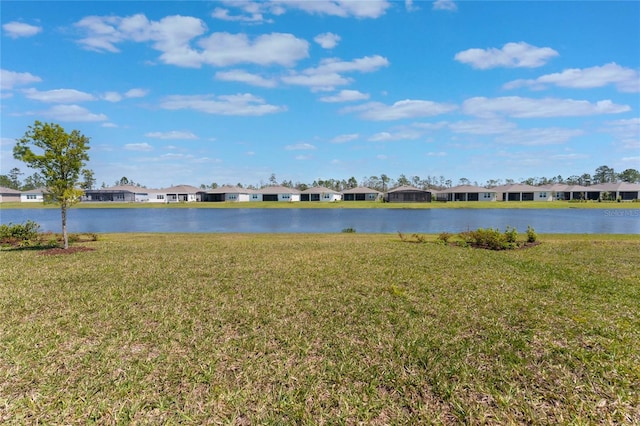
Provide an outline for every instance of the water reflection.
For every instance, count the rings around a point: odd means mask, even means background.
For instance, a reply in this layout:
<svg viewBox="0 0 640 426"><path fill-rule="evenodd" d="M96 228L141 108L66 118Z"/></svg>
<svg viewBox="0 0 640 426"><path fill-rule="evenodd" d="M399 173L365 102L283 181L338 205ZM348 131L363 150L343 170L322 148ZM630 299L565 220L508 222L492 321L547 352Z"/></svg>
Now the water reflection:
<svg viewBox="0 0 640 426"><path fill-rule="evenodd" d="M69 214L69 231L105 233L114 232L156 232L265 233L334 233L346 228L353 228L359 233L422 233L459 232L464 230L489 227L503 229L507 226L515 227L523 233L529 225L540 233L579 233L640 234L640 209L605 210L601 209L409 209L245 209L210 209L190 208L172 209L152 208L134 208L130 209L70 209ZM0 211L0 223L20 223L30 219L39 223L44 230L58 232L60 228L60 212L55 209L9 209Z"/></svg>

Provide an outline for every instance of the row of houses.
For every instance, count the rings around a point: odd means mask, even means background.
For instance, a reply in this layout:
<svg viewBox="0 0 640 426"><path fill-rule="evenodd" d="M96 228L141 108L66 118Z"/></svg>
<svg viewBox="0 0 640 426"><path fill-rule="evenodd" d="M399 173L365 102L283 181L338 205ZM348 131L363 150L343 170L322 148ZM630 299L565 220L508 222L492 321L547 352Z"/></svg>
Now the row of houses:
<svg viewBox="0 0 640 426"><path fill-rule="evenodd" d="M441 190L426 190L410 186L403 186L389 190L385 193L366 187L357 187L340 192L324 187L314 187L303 191L283 186L271 186L256 190L234 186L224 186L213 189L202 189L187 185L180 185L162 189L151 189L130 185L123 185L85 191L81 201L86 202L127 202L150 203L205 202L260 202L264 201L287 202L377 201L382 199L388 202L423 202L440 201L445 202L472 201L483 202L508 201L605 200L613 200L628 201L640 199L640 184L620 182L618 183L606 183L589 186L554 184L545 186L533 186L522 184L506 185L490 188L468 185L463 185ZM43 202L45 189L21 191L0 187L0 202Z"/></svg>

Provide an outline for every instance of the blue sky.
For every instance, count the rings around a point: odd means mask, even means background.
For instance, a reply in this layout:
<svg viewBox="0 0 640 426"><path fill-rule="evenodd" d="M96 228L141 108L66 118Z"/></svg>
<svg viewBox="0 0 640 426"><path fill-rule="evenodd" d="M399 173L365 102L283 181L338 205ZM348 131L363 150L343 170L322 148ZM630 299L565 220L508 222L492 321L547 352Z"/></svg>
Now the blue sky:
<svg viewBox="0 0 640 426"><path fill-rule="evenodd" d="M196 1L122 2L1 1L1 174L16 166L28 175L34 172L12 158L13 144L35 120L60 123L68 132L75 128L91 138L90 164L98 183L110 185L124 176L151 188L179 184L228 184L261 185L274 173L278 180L309 183L317 179L361 179L366 176L444 176L455 184L461 177L483 184L486 180L579 175L605 164L619 171L640 166L640 1L549 1L397 1L373 0L261 1L236 0L215 2Z"/></svg>

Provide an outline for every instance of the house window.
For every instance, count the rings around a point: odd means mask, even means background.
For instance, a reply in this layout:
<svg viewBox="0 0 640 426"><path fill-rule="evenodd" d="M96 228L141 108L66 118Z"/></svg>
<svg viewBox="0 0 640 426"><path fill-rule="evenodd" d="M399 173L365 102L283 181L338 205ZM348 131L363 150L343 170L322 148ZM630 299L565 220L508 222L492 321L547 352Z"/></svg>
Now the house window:
<svg viewBox="0 0 640 426"><path fill-rule="evenodd" d="M547 198L547 193L545 192L541 192L540 194L539 192L539 197L542 198Z"/></svg>
<svg viewBox="0 0 640 426"><path fill-rule="evenodd" d="M164 200L165 198L165 196L163 195L158 194L156 198L156 199L160 200Z"/></svg>
<svg viewBox="0 0 640 426"><path fill-rule="evenodd" d="M26 198L29 200L36 200L37 198L38 197L34 194L27 194Z"/></svg>

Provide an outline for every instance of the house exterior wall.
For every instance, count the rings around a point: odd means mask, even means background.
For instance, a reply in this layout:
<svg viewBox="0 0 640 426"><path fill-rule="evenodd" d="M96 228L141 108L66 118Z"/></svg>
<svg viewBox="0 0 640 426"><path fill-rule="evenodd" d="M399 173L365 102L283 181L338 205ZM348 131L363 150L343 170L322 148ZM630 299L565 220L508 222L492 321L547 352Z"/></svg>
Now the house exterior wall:
<svg viewBox="0 0 640 426"><path fill-rule="evenodd" d="M534 194L534 201L553 201L553 191L549 191L545 190L543 191L535 191Z"/></svg>
<svg viewBox="0 0 640 426"><path fill-rule="evenodd" d="M44 195L41 193L21 193L20 196L20 201L23 202L27 203L34 202L44 202Z"/></svg>

